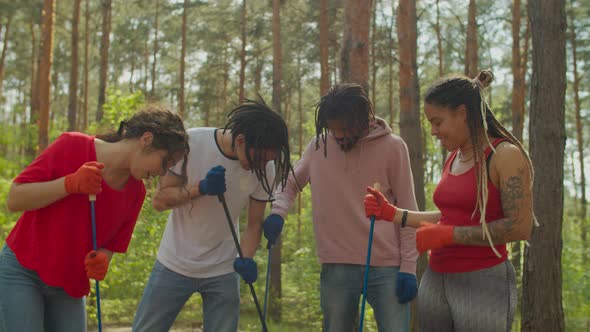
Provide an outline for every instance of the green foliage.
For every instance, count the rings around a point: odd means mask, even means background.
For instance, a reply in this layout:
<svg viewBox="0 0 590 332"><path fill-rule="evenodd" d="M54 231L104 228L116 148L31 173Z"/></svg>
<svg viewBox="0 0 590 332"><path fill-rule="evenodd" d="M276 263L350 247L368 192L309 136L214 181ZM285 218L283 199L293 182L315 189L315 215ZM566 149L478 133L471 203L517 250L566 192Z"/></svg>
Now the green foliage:
<svg viewBox="0 0 590 332"><path fill-rule="evenodd" d="M92 132L109 130L117 130L121 121L129 118L143 106L145 102L145 98L143 92L140 90L130 93L126 93L117 89L109 89L107 96L107 101L103 106L103 117L99 125L95 123L89 126L89 131Z"/></svg>
<svg viewBox="0 0 590 332"><path fill-rule="evenodd" d="M0 178L0 202L3 202L0 205L0 242L3 246L3 244L10 231L14 226L18 220L19 214L9 212L5 204L8 192L12 181L6 179ZM0 158L0 162L4 159Z"/></svg>

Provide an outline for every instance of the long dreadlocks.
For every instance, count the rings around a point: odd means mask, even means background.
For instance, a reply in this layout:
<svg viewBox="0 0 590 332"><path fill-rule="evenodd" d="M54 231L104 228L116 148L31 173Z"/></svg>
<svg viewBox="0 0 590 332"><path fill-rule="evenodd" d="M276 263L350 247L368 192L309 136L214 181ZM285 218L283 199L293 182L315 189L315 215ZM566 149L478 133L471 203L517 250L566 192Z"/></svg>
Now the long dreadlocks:
<svg viewBox="0 0 590 332"><path fill-rule="evenodd" d="M493 245L485 219L488 196L487 179L487 163L485 159L484 150L481 138L485 136L486 143L495 151L489 140L488 134L497 138L503 138L518 148L526 159L531 177L530 186L532 190L534 175L534 169L528 153L521 143L503 126L498 122L484 98L483 91L494 79L493 73L487 69L480 72L476 78L472 79L464 77L455 77L442 80L436 83L429 88L425 95L424 102L430 104L455 109L464 104L467 110L466 115L470 136L470 140L474 150L474 161L476 169L477 195L477 200L474 212L479 211L483 231L493 251L499 256ZM533 217L536 225L536 219Z"/></svg>
<svg viewBox="0 0 590 332"><path fill-rule="evenodd" d="M324 144L324 156L327 156L327 125L328 120L339 119L344 120L348 129L353 133L350 144L354 145L360 138L362 133L369 127L369 123L375 119L375 114L371 102L362 86L354 83L346 83L333 86L315 106L316 147L316 150L319 149L320 138Z"/></svg>
<svg viewBox="0 0 590 332"><path fill-rule="evenodd" d="M232 110L228 116L229 119L223 131L230 130L232 135L232 150L235 146L235 141L237 136L241 134L245 136L245 148L247 161L251 166L266 193L272 196L272 190L280 185L284 188L286 184L289 172L293 172L290 157L288 130L285 122L281 116L275 112L262 99L258 101L246 99L244 103ZM272 184L269 184L266 174L266 167L264 161L264 153L269 150L276 152L275 167L275 178ZM250 149L254 149L253 157L249 154Z"/></svg>

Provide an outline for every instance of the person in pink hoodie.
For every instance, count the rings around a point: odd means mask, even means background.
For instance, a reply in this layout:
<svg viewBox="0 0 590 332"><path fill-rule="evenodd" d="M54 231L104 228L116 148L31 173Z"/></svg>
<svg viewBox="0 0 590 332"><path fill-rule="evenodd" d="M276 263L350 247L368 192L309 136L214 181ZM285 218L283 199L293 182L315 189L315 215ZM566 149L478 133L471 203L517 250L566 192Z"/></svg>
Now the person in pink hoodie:
<svg viewBox="0 0 590 332"><path fill-rule="evenodd" d="M377 182L388 199L407 209L417 209L407 146L400 137L392 134L391 130L384 120L375 116L370 100L362 87L356 84L341 84L333 87L316 106L316 136L308 145L289 178L283 190L276 190L271 213L265 221L264 232L269 242L274 243L282 228L283 222L299 191L307 184L311 184L313 219L318 258L321 264L320 291L324 331L350 331L358 329L359 301L362 292L370 225L367 221L362 200L367 186ZM417 295L416 264L418 253L415 246L415 230L411 228L400 229L399 224L377 221L375 225L368 282L367 301L372 306L379 331L407 331L409 327L409 302Z"/></svg>

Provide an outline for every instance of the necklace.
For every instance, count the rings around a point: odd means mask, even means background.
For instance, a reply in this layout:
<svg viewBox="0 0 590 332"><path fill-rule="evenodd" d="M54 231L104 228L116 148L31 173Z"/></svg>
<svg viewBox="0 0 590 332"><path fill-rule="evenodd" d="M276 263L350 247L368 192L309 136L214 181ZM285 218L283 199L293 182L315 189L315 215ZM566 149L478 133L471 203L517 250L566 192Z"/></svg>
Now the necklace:
<svg viewBox="0 0 590 332"><path fill-rule="evenodd" d="M460 149L459 148L458 157L459 161L465 163L473 159L473 154L468 158L463 158L463 151ZM472 147L468 148L466 149L468 150L472 149L470 148Z"/></svg>

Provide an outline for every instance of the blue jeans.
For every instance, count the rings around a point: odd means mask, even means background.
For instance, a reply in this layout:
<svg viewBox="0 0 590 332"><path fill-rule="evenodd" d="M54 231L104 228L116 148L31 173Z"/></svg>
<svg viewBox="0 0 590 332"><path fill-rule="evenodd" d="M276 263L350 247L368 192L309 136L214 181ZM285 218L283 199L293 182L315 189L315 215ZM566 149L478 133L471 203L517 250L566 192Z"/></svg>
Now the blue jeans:
<svg viewBox="0 0 590 332"><path fill-rule="evenodd" d="M322 264L320 280L320 298L323 315L323 331L328 332L346 332L358 330L359 305L362 294L363 282L365 267L361 265L343 264ZM367 290L367 301L373 309L379 331L409 331L409 324L410 308L409 304L399 304L396 294L396 280L399 267L370 267Z"/></svg>
<svg viewBox="0 0 590 332"><path fill-rule="evenodd" d="M155 264L136 313L132 330L136 332L150 332L169 331L175 319L188 299L196 292L201 294L203 302L203 332L233 332L237 331L239 315L239 303L240 299L238 274L234 272L219 276L207 278L194 278L181 275L169 269L156 260Z"/></svg>
<svg viewBox="0 0 590 332"><path fill-rule="evenodd" d="M25 269L18 261L12 250L6 244L0 253L0 332L20 331L35 332L86 332L86 321L85 298L74 298L67 294L62 288L49 286L43 282L35 271Z"/></svg>

